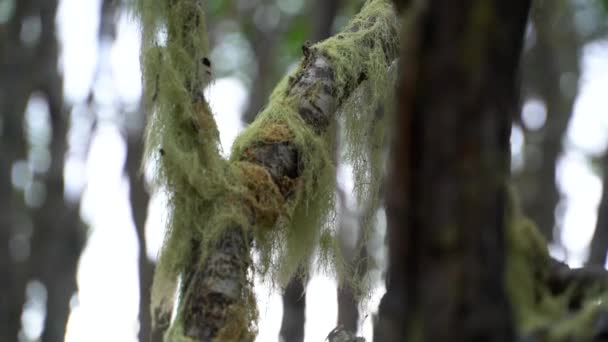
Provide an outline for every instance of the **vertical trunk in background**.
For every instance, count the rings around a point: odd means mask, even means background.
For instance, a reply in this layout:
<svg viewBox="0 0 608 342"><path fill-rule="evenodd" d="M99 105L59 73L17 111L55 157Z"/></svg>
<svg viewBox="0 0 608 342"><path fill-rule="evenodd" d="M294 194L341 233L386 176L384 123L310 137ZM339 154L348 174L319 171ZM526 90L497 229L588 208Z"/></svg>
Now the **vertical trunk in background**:
<svg viewBox="0 0 608 342"><path fill-rule="evenodd" d="M11 168L16 161L25 158L25 144L22 127L22 116L20 111L12 110L13 106L19 104L11 103L12 98L10 92L5 92L9 85L0 79L0 119L2 123L0 130L0 328L0 341L16 341L21 325L21 314L24 302L26 278L26 255L17 255L27 249L32 228L26 213L21 192L14 188L11 179ZM0 73L3 73L5 68L0 67Z"/></svg>
<svg viewBox="0 0 608 342"><path fill-rule="evenodd" d="M140 138L144 134L141 130L138 132L133 132L127 136L127 159L126 164L130 185L130 200L133 220L136 230L139 248L138 262L139 268L139 287L140 293L139 316L140 327L139 330L139 341L144 342L158 342L162 341L162 335L159 331L153 330L151 325L150 302L150 290L152 283L154 271L154 263L146 256L147 245L145 237L145 227L149 198L148 192L146 190L143 177L139 173L141 160L143 153L143 143Z"/></svg>
<svg viewBox="0 0 608 342"><path fill-rule="evenodd" d="M282 297L283 309L283 313L280 331L280 341L289 342L304 342L305 312L305 303L306 299L305 292L305 280L298 276L293 278L285 289Z"/></svg>
<svg viewBox="0 0 608 342"><path fill-rule="evenodd" d="M67 125L62 110L62 84L58 69L58 49L55 31L55 18L58 0L16 1L14 11L8 21L0 26L0 107L4 124L2 158L6 160L2 165L2 196L10 198L7 208L11 213L1 216L11 222L2 222L2 252L10 252L2 258L1 272L2 296L0 313L0 341L16 341L24 298L24 286L28 280L39 279L47 288L47 314L41 341L59 341L63 339L69 308L69 301L76 287L74 274L82 243L78 212L63 201L63 163ZM17 159L26 160L25 141L21 137L23 130L22 119L27 101L34 92L39 92L49 105L53 134L49 147L51 159L50 169L46 173L33 175L45 185L46 197L42 207L32 211L33 226L27 222L26 214L20 204L19 194L10 189L10 168ZM38 35L30 25L40 24ZM18 264L15 259L17 253L21 259ZM31 35L22 35L29 31Z"/></svg>
<svg viewBox="0 0 608 342"><path fill-rule="evenodd" d="M64 183L63 172L64 158L67 148L66 134L68 127L66 113L60 109L51 104L51 113L53 125L53 139L51 145L51 166L48 172L44 177L44 181L47 191L47 196L43 206L34 212L34 224L35 228L32 245L31 270L33 278L38 278L47 288L47 312L41 341L46 342L63 341L67 322L70 312L70 300L77 290L76 273L79 257L85 241L84 230L80 220L78 205L64 202Z"/></svg>
<svg viewBox="0 0 608 342"><path fill-rule="evenodd" d="M602 179L603 185L603 191L598 213L598 216L595 231L591 242L589 258L588 257L587 264L589 265L605 267L606 261L606 254L608 250L608 152L604 154L602 166L603 168L603 175Z"/></svg>
<svg viewBox="0 0 608 342"><path fill-rule="evenodd" d="M399 105L395 120L386 202L389 245L389 267L386 284L387 292L381 301L375 335L376 342L399 342L407 340L432 341L514 341L513 321L505 289L505 205L507 200L506 183L509 175L511 118L518 110L517 68L530 4L530 0L503 1L449 0L431 0L409 6L413 17L407 24L409 29L403 37L404 52L401 62L401 79L398 91Z"/></svg>
<svg viewBox="0 0 608 342"><path fill-rule="evenodd" d="M579 57L582 45L574 25L572 4L568 1L545 1L534 6L531 17L535 30L535 43L524 57L522 69L524 75L525 95L534 97L544 102L547 114L544 126L537 131L526 130L525 164L521 174L515 176L524 212L528 216L538 225L539 229L548 241L554 240L555 212L560 196L556 182L556 166L557 160L562 151L562 143L572 113L577 92L580 72Z"/></svg>
<svg viewBox="0 0 608 342"><path fill-rule="evenodd" d="M77 265L85 240L84 231L80 218L78 205L66 202L64 198L64 160L67 149L68 116L63 107L62 80L58 70L58 45L55 30L55 19L58 1L46 1L41 6L39 14L42 26L42 35L40 39L37 63L42 63L46 74L40 80L39 86L49 104L52 132L52 139L50 145L51 163L48 172L40 177L46 188L46 199L42 207L33 211L34 230L30 271L32 279L38 279L47 287L47 312L41 339L44 342L55 342L64 340L66 326L70 311L70 300L77 290L76 275Z"/></svg>

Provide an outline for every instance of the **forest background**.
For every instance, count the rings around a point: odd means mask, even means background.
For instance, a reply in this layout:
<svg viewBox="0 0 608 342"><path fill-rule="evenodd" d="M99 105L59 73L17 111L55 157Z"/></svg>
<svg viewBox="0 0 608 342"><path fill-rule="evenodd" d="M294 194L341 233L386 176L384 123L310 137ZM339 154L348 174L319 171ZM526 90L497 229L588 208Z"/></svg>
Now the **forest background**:
<svg viewBox="0 0 608 342"><path fill-rule="evenodd" d="M147 313L147 296L140 296L140 290L149 288L157 252L162 241L165 199L136 174L141 160L143 119L139 57L140 33L136 23L121 2L105 0L0 0L0 240L1 244L0 283L0 341L12 341L17 334L24 341L59 341L65 333L67 341L129 341L138 339L140 310ZM604 102L608 85L608 19L600 1L541 1L532 14L523 54L523 107L512 133L512 170L525 212L544 229L552 255L574 267L589 263L605 265L608 236L608 187L602 187L608 177L608 110ZM279 78L298 63L304 41L318 42L340 29L360 8L362 1L308 0L212 1L208 1L208 20L214 81L205 92L218 119L224 153L228 152L235 135L255 117ZM306 290L306 341L322 341L334 327L338 312L336 283L325 274L313 274ZM279 334L282 313L281 296L258 282L256 288L260 310L259 341L273 341ZM350 196L353 185L352 168L345 164L338 169L340 192L343 198L339 225L356 229L356 203ZM362 335L371 336L371 316L383 292L380 280L372 298L361 313ZM370 248L382 265L383 220L378 219L378 236ZM141 335L147 334L148 323L143 319ZM112 329L97 329L100 321Z"/></svg>

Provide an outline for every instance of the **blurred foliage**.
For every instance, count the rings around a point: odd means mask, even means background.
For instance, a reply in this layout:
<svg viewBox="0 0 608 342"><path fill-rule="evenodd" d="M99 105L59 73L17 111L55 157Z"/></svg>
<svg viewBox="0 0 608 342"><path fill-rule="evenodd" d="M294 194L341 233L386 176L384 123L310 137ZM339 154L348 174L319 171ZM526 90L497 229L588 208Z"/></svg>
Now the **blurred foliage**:
<svg viewBox="0 0 608 342"><path fill-rule="evenodd" d="M317 22L316 14L328 1L282 0L237 0L233 1L211 0L208 3L208 17L211 53L211 59L215 78L236 77L250 90L260 86L264 88L263 100L267 97L271 88L301 57L303 44L308 40L312 40L313 30ZM359 10L364 0L339 1L339 9L333 24L332 31L334 32L344 25L348 19Z"/></svg>

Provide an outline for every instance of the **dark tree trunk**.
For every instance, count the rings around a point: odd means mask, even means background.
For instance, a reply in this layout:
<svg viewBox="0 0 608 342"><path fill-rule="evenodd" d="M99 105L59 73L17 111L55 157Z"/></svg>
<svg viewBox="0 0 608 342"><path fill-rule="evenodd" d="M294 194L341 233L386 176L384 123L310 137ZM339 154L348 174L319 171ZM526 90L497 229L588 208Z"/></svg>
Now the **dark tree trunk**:
<svg viewBox="0 0 608 342"><path fill-rule="evenodd" d="M314 21L313 19L313 33L312 38L313 42L319 42L329 37L332 33L332 27L336 16L341 4L341 0L317 0L312 9Z"/></svg>
<svg viewBox="0 0 608 342"><path fill-rule="evenodd" d="M562 151L562 143L572 113L577 92L580 72L579 59L581 43L573 23L573 9L568 1L560 3L553 1L537 4L531 14L536 34L536 43L523 59L524 83L528 85L524 91L526 96L536 97L545 103L547 114L544 126L538 131L526 130L525 164L522 174L516 176L517 191L521 196L524 213L536 223L547 241L552 241L554 237L555 219L555 210L560 199L560 195L556 183L556 166L557 160Z"/></svg>
<svg viewBox="0 0 608 342"><path fill-rule="evenodd" d="M606 153L603 158L603 175L602 179L603 183L603 191L598 213L597 223L591 244L589 257L587 261L587 265L604 267L606 263L606 254L608 251L608 153Z"/></svg>
<svg viewBox="0 0 608 342"><path fill-rule="evenodd" d="M25 143L23 135L21 111L12 110L16 104L11 102L13 98L9 92L0 91L0 116L2 120L2 126L0 130L0 328L0 341L16 341L21 325L21 314L24 302L28 253L30 236L32 227L26 214L21 193L13 187L11 179L11 170L14 162L25 158ZM1 79L3 91L6 84ZM3 74L5 68L0 68Z"/></svg>
<svg viewBox="0 0 608 342"><path fill-rule="evenodd" d="M52 158L51 167L44 180L47 191L47 197L43 206L34 212L34 222L35 228L32 245L32 251L31 266L32 278L39 278L46 287L47 291L47 311L44 328L41 340L45 342L52 342L63 341L66 327L70 312L70 300L77 290L76 274L79 257L85 241L84 229L80 220L78 205L67 203L64 199L64 188L63 173L64 157L67 149L66 136L68 124L61 111L53 117L53 140L51 146L51 154Z"/></svg>
<svg viewBox="0 0 608 342"><path fill-rule="evenodd" d="M150 297L150 291L152 283L154 271L154 263L146 256L147 245L145 235L145 226L148 210L149 196L146 190L144 180L139 171L141 159L143 154L143 142L138 138L142 136L142 131L133 134L129 134L127 138L128 149L127 160L127 168L130 184L130 200L132 211L132 215L136 230L139 248L138 262L139 266L139 285L140 293L139 316L140 327L139 332L139 342L158 342L162 341L162 332L153 329L151 324Z"/></svg>
<svg viewBox="0 0 608 342"><path fill-rule="evenodd" d="M41 41L50 44L46 51L48 74L41 87L49 105L53 135L50 147L52 161L48 172L40 177L46 187L47 196L43 206L33 212L35 229L32 244L31 277L40 279L47 289L47 313L41 340L45 342L63 341L70 312L70 300L77 290L76 273L79 257L85 241L85 235L80 219L78 205L66 202L64 198L64 160L67 149L68 116L63 107L62 80L57 68L58 50L54 27L55 27L56 0L54 6L42 12L43 34Z"/></svg>
<svg viewBox="0 0 608 342"><path fill-rule="evenodd" d="M420 341L514 341L513 319L504 287L506 182L509 174L511 119L518 110L517 68L530 4L529 0L509 1L464 1L432 0L421 4L416 1L410 10L414 11L409 34L402 37L405 47L402 59L398 109L392 146L386 202L389 240L389 267L386 284L387 292L380 303L379 320L375 330L375 341L389 342L406 340L415 336Z"/></svg>
<svg viewBox="0 0 608 342"><path fill-rule="evenodd" d="M304 342L305 312L305 303L306 299L305 292L305 280L299 275L302 273L298 273L298 276L294 277L285 290L282 297L283 309L283 314L280 332L281 339L285 342Z"/></svg>
<svg viewBox="0 0 608 342"><path fill-rule="evenodd" d="M65 134L67 127L62 110L61 78L57 69L58 49L55 31L55 18L58 1L53 0L40 1L17 1L15 11L8 22L0 27L0 59L1 63L0 100L4 128L2 158L7 161L2 166L2 197L8 199L10 213L2 216L2 253L9 252L2 259L0 282L2 296L0 314L0 341L17 341L24 298L24 286L29 279L40 279L47 288L47 315L41 341L63 341L69 309L69 301L76 288L74 273L82 244L78 215L78 211L66 204L63 199L63 159L65 151ZM53 129L53 138L49 147L52 159L49 171L44 174L33 176L44 182L47 197L42 207L32 212L33 223L27 219L19 194L11 189L10 169L14 161L26 159L22 117L28 100L34 92L40 92L49 105ZM21 32L26 18L40 19L40 35L23 39ZM17 254L24 259L15 260Z"/></svg>

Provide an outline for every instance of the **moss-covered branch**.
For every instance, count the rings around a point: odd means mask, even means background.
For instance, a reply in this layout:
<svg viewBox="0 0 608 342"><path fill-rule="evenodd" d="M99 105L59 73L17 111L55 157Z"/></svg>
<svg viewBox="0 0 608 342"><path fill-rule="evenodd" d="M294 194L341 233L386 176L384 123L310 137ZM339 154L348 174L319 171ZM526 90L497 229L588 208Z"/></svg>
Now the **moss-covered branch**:
<svg viewBox="0 0 608 342"><path fill-rule="evenodd" d="M140 0L137 12L143 24L144 41L142 54L147 103L151 115L146 142L147 160L158 166L157 181L167 191L170 201L169 233L163 248L153 291L153 311L157 324L168 325L178 278L181 279L180 302L176 319L166 336L170 341L249 341L254 339L256 312L250 279L250 269L265 275L276 284L285 285L301 262L308 259L320 240L326 254L334 254L335 243L325 224L333 201L334 163L331 156L334 148L334 114L362 82L369 82L374 90L366 101L371 107L385 99L389 82L386 71L397 53L396 21L390 1L370 0L341 34L315 45L303 47L304 57L299 68L279 84L271 96L268 105L258 118L236 141L230 160L219 158L216 125L201 91L206 82L206 50L204 18L199 2L194 0L165 0L154 3ZM343 264L331 256L331 268L338 271ZM259 254L259 260L252 262L251 249L254 245Z"/></svg>

